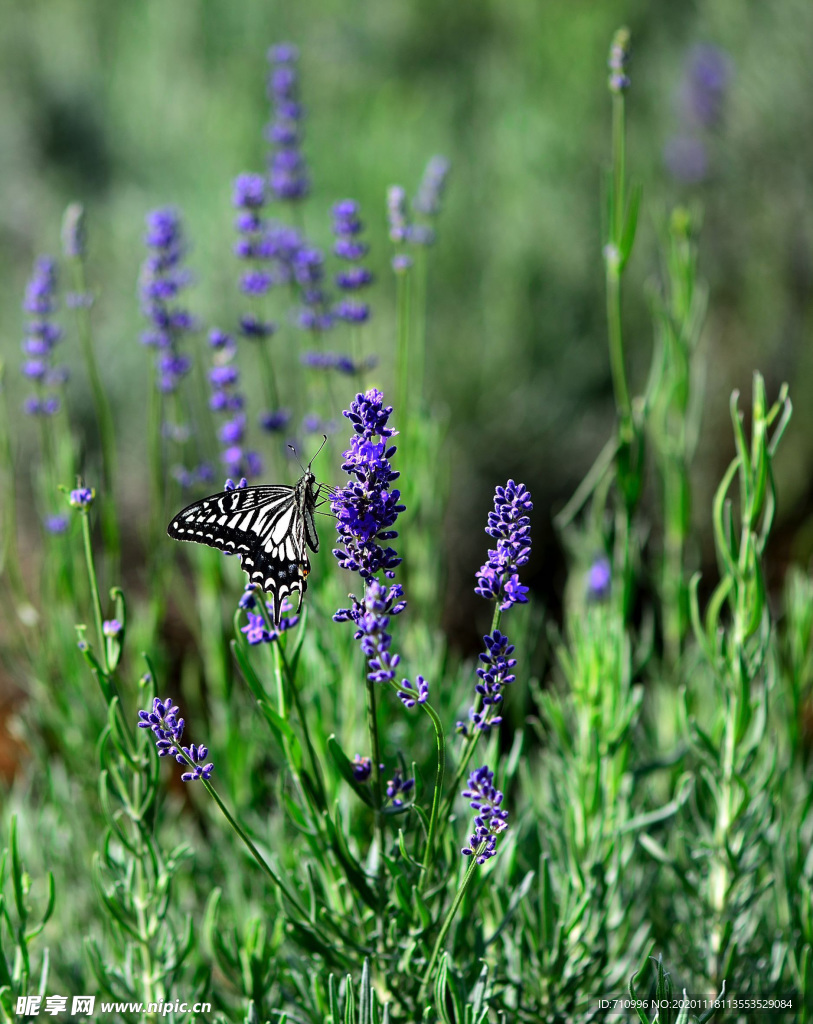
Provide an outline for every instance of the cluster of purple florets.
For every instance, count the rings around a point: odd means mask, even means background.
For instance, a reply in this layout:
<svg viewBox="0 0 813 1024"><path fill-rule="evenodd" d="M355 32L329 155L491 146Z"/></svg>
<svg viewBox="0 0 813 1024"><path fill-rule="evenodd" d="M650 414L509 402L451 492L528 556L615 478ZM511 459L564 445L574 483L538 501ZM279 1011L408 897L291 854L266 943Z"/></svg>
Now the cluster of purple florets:
<svg viewBox="0 0 813 1024"><path fill-rule="evenodd" d="M333 551L341 567L358 573L364 579L369 579L383 571L388 578L393 578L395 567L402 561L388 542L398 536L392 528L405 506L400 503L400 491L391 487L400 474L390 466L397 447L388 443L397 433L388 423L393 407L384 406L383 394L375 388L363 394L359 392L344 416L350 420L354 430L350 448L343 453L343 469L351 478L350 482L334 493L331 504L332 510L337 517L337 531L344 546Z"/></svg>
<svg viewBox="0 0 813 1024"><path fill-rule="evenodd" d="M184 336L195 328L195 322L189 311L179 304L179 296L190 281L189 272L182 265L185 248L180 217L174 209L167 208L154 211L147 215L147 233L144 241L150 252L142 265L140 285L142 311L151 323L150 328L141 335L142 344L156 349L157 386L163 393L172 393L176 391L182 379L191 371L192 359L180 351L180 343Z"/></svg>
<svg viewBox="0 0 813 1024"><path fill-rule="evenodd" d="M348 199L335 204L332 211L333 217L333 229L336 240L334 244L334 253L340 259L347 262L349 266L335 275L336 286L346 295L334 306L334 314L338 319L351 323L362 323L368 321L370 314L370 305L351 297L372 283L373 277L371 271L359 263L367 253L368 246L359 237L363 229L363 225L360 219L358 202Z"/></svg>
<svg viewBox="0 0 813 1024"><path fill-rule="evenodd" d="M48 256L40 256L35 260L32 275L27 284L22 308L30 317L26 325L26 336L21 346L26 357L21 367L23 375L34 384L35 392L24 399L23 408L28 415L53 416L59 409L61 403L56 390L66 382L68 374L67 368L53 366L53 351L62 334L61 329L53 320L56 307L57 272L55 259Z"/></svg>
<svg viewBox="0 0 813 1024"><path fill-rule="evenodd" d="M212 411L225 417L218 430L218 440L222 446L221 461L229 474L250 478L259 476L262 472L262 463L259 454L244 447L247 421L244 409L245 399L238 389L239 371L234 361L237 347L233 337L218 329L213 329L208 336L213 355L213 365L208 372L211 391L209 406Z"/></svg>
<svg viewBox="0 0 813 1024"><path fill-rule="evenodd" d="M480 699L478 704L469 709L470 726L485 733L502 722L502 717L494 713L503 700L503 688L516 680L511 670L516 666L516 659L512 658L514 647L505 635L497 629L491 634L486 634L483 638L486 650L478 656L481 663L476 672L479 681L474 688ZM457 732L465 736L469 735L469 725L459 721L456 726Z"/></svg>
<svg viewBox="0 0 813 1024"><path fill-rule="evenodd" d="M489 549L487 561L476 574L477 582L475 592L486 599L496 600L503 612L512 605L527 601L528 588L519 582L518 567L526 563L530 554L530 520L525 513L533 509L530 494L523 484L509 480L505 486L496 488L494 500L494 510L489 514L486 532L498 542L495 549Z"/></svg>
<svg viewBox="0 0 813 1024"><path fill-rule="evenodd" d="M404 772L400 769L396 769L393 773L392 779L388 780L386 784L386 795L393 807L399 808L403 806L405 796L414 789L415 782L415 778L404 778Z"/></svg>
<svg viewBox="0 0 813 1024"><path fill-rule="evenodd" d="M297 63L299 55L296 46L284 43L272 47L268 53L270 68L268 80L268 95L273 107L273 118L267 129L267 135L271 148L269 163L269 180L271 189L277 198L284 201L297 201L306 197L310 189L310 182L306 163L301 151L303 137L302 124L305 112L299 100Z"/></svg>
<svg viewBox="0 0 813 1024"><path fill-rule="evenodd" d="M256 584L250 583L246 585L238 604L240 608L246 611L247 624L240 629L245 634L248 644L253 646L262 644L275 642L284 632L295 627L300 619L298 614L292 615L293 608L287 600L283 601L281 608L283 614L278 625L273 625L273 618L274 608L272 603L266 602L265 606L271 617L254 611L257 606L257 594L259 589Z"/></svg>
<svg viewBox="0 0 813 1024"><path fill-rule="evenodd" d="M627 67L629 59L629 32L625 29L620 29L615 35L612 42L608 59L608 66L609 72L608 85L611 93L619 94L625 92L631 84L627 72Z"/></svg>
<svg viewBox="0 0 813 1024"><path fill-rule="evenodd" d="M183 718L178 718L179 707L173 705L170 697L163 701L155 697L151 711L139 710L138 728L151 729L156 737L156 745L159 757L174 756L177 762L192 769L181 775L182 781L209 780L214 768L213 762L203 764L208 754L208 748L194 744L182 747L180 743L185 723Z"/></svg>
<svg viewBox="0 0 813 1024"><path fill-rule="evenodd" d="M398 249L392 260L393 269L398 273L405 273L413 263L412 258L404 249L410 245L426 247L434 243L436 234L433 223L440 211L450 164L445 157L435 155L429 160L417 193L410 206L405 189L399 185L390 186L387 192L387 212L390 239ZM416 221L411 214L418 215Z"/></svg>
<svg viewBox="0 0 813 1024"><path fill-rule="evenodd" d="M678 92L678 105L679 126L677 132L668 139L664 148L664 161L668 170L676 179L687 184L698 183L708 176L710 166L709 140L711 132L718 128L723 116L725 100L732 73L732 64L729 56L722 49L710 44L700 44L690 48Z"/></svg>
<svg viewBox="0 0 813 1024"><path fill-rule="evenodd" d="M390 618L401 613L406 606L402 588L398 583L388 587L374 578L367 581L362 600L351 594L352 604L350 608L339 609L333 616L335 622L353 621L357 628L353 638L360 640L361 649L368 663L368 678L371 682L384 683L394 679L401 656L391 653L391 635L387 632Z"/></svg>
<svg viewBox="0 0 813 1024"><path fill-rule="evenodd" d="M463 856L476 856L477 862L483 864L496 853L496 837L508 827L507 823L508 813L501 806L504 796L494 785L494 773L485 765L470 774L467 787L463 794L465 798L470 800L470 807L477 812L474 822L474 830L469 839L469 845L461 850Z"/></svg>

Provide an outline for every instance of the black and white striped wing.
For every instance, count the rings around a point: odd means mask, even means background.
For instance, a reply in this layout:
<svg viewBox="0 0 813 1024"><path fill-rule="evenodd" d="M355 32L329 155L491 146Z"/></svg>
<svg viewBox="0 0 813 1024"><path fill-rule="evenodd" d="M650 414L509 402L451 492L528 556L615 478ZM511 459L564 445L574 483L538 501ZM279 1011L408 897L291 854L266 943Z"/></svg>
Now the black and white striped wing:
<svg viewBox="0 0 813 1024"><path fill-rule="evenodd" d="M173 539L202 543L241 556L242 567L251 580L272 596L274 623L279 624L283 600L295 592L301 597L307 586L306 579L310 569L306 546L304 511L310 514L309 502L303 510L300 484L296 488L282 485L239 488L211 496L189 505L174 517L166 530Z"/></svg>

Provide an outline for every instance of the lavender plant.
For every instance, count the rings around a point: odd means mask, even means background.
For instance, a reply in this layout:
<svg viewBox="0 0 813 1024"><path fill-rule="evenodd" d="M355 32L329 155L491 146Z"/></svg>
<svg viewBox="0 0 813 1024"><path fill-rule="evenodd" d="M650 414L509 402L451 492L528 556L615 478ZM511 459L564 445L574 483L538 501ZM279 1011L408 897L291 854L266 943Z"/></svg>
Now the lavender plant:
<svg viewBox="0 0 813 1024"><path fill-rule="evenodd" d="M732 998L764 998L808 1021L813 979L809 709L813 658L813 589L801 569L787 577L784 621L774 623L768 542L776 508L773 461L791 412L785 388L772 406L756 374L749 439L733 398L734 455L713 503L720 580L708 596L692 578L691 459L700 445L698 365L705 290L698 280L697 216L678 208L662 238L665 283L653 302L657 333L651 373L638 394L620 300L638 224L641 190L627 183L625 128L631 39L622 29L610 47L611 161L604 256L609 363L617 416L611 439L557 520L570 565L560 625L547 628L554 666L547 668L532 587L540 504L516 478L495 486L485 558L470 585L489 610L475 662L450 647L439 626L449 452L426 365L431 260L449 165L433 156L414 197L393 185L380 211L351 199L328 202L305 161L297 49L286 43L270 49L268 166L233 182L239 305L206 325L190 293L181 212L165 207L150 213L139 295L153 357L149 438L152 486L147 531L128 530L118 559L120 440L99 369L108 343L90 320L82 220L76 207L65 216L65 257L74 272L73 304L100 437L77 444L60 409L63 376L53 364L60 276L55 260L39 261L26 296L25 364L46 466L37 485L57 587L29 572L14 513L4 516L4 583L10 621L21 623L5 661L30 698L9 727L26 743L29 761L1 813L9 850L0 861L0 1018L11 1021L20 999L83 990L127 1005L115 1012L132 1024L154 1020L160 1003L173 1020L473 1023L598 1020L603 1000L629 997L619 1020L758 1019ZM205 550L177 559L162 528L182 495L246 487L249 479L287 483L273 447L286 433L335 421L349 425L336 479L326 470L321 497L274 520L251 516L252 544L296 545L311 513L323 540L302 602L277 605L241 574L240 559ZM366 296L395 272L395 339L389 352L386 335ZM388 269L367 245L361 209L372 233L386 219L394 253ZM684 991L704 1003L673 1013L650 1004ZM9 481L22 471L9 438L2 460ZM207 1000L211 1010L180 1009Z"/></svg>

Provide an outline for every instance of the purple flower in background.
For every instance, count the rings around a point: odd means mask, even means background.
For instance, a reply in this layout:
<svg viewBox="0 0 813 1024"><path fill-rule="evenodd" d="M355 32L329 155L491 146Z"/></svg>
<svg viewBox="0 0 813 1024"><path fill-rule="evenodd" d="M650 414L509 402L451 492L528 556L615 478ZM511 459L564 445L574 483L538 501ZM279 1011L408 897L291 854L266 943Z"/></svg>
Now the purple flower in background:
<svg viewBox="0 0 813 1024"><path fill-rule="evenodd" d="M266 607L271 613L272 629L268 628L265 617L261 614L256 614L248 609L255 607L255 599L249 593L245 593L240 601L240 606L247 609L247 623L241 630L246 636L247 641L251 646L275 642L285 632L295 627L299 620L299 615L284 614L278 626L273 626L273 605L266 602ZM286 614L293 611L292 605L286 600L282 603L281 611ZM245 598L250 598L251 602L250 606Z"/></svg>
<svg viewBox="0 0 813 1024"><path fill-rule="evenodd" d="M370 314L369 304L360 302L348 297L348 293L354 295L373 281L372 273L358 262L365 256L368 247L359 237L364 227L359 217L359 206L355 201L348 199L335 204L332 211L333 217L333 230L337 240L334 244L334 252L337 257L352 264L346 269L340 272L335 276L335 281L340 290L345 293L345 297L332 309L338 319L353 323L361 323L366 321Z"/></svg>
<svg viewBox="0 0 813 1024"><path fill-rule="evenodd" d="M86 236L85 215L83 205L75 202L68 205L63 215L61 234L63 251L66 257L73 259L80 259L84 258L86 247Z"/></svg>
<svg viewBox="0 0 813 1024"><path fill-rule="evenodd" d="M474 821L474 831L469 839L469 845L460 851L465 856L476 856L478 864L483 864L496 853L496 837L507 829L508 812L502 809L503 795L494 785L494 773L485 765L470 774L466 788L462 795L470 801L471 808L477 812Z"/></svg>
<svg viewBox="0 0 813 1024"><path fill-rule="evenodd" d="M122 623L116 619L106 620L103 623L103 633L105 637L114 638L120 635L123 629Z"/></svg>
<svg viewBox="0 0 813 1024"><path fill-rule="evenodd" d="M602 555L593 562L586 575L586 587L588 600L601 601L605 599L610 595L612 577L612 569L610 561L606 556Z"/></svg>
<svg viewBox="0 0 813 1024"><path fill-rule="evenodd" d="M46 531L53 535L59 535L63 534L67 531L69 524L69 520L67 516L63 514L47 515L44 520L44 526Z"/></svg>
<svg viewBox="0 0 813 1024"><path fill-rule="evenodd" d="M363 394L359 393L343 415L350 420L355 432L349 448L344 452L342 469L352 479L342 488L336 490L331 501L332 510L337 518L337 532L343 547L333 551L341 567L358 573L364 579L370 579L382 570L389 579L394 577L394 570L401 560L388 542L398 536L392 528L399 514L406 508L400 502L400 490L390 488L399 475L390 465L397 448L388 441L398 433L387 424L393 408L384 405L383 394L374 388Z"/></svg>
<svg viewBox="0 0 813 1024"><path fill-rule="evenodd" d="M298 51L291 44L279 44L268 50L268 57L271 68L268 79L268 94L273 106L273 119L267 129L267 137L271 147L269 162L269 185L277 199L285 201L299 201L309 194L310 181L306 163L301 151L303 134L302 127L304 112L298 97Z"/></svg>
<svg viewBox="0 0 813 1024"><path fill-rule="evenodd" d="M440 212L442 198L450 167L450 163L447 158L436 154L428 162L416 196L412 204L415 211L428 217L435 217Z"/></svg>
<svg viewBox="0 0 813 1024"><path fill-rule="evenodd" d="M523 484L509 480L505 486L496 488L494 500L494 510L489 514L486 532L498 542L496 549L489 549L487 561L476 574L477 582L475 592L487 599L497 600L502 611L506 611L512 604L527 602L528 588L519 583L517 568L528 561L531 545L530 520L525 513L533 509L530 494Z"/></svg>
<svg viewBox="0 0 813 1024"><path fill-rule="evenodd" d="M680 103L683 119L688 123L693 123L703 128L709 128L718 124L722 117L724 101L732 72L731 58L721 49L711 44L697 44L691 48L688 54L680 91Z"/></svg>
<svg viewBox="0 0 813 1024"><path fill-rule="evenodd" d="M311 369L334 370L349 376L361 374L374 367L377 363L376 357L370 356L355 363L351 357L332 352L309 351L301 354L300 362Z"/></svg>
<svg viewBox="0 0 813 1024"><path fill-rule="evenodd" d="M68 374L67 368L53 366L52 359L53 350L61 337L61 328L52 320L56 309L57 268L55 259L48 256L39 256L34 262L32 274L27 284L22 308L30 317L26 324L26 336L22 344L23 353L26 357L21 367L23 375L31 381L36 391L24 399L23 408L27 415L52 416L60 408L60 400L55 390L66 382Z"/></svg>
<svg viewBox="0 0 813 1024"><path fill-rule="evenodd" d="M389 236L392 242L399 244L406 242L409 237L409 217L407 207L407 198L405 190L400 185L389 186L387 193L387 210L389 230Z"/></svg>
<svg viewBox="0 0 813 1024"><path fill-rule="evenodd" d="M233 362L237 348L233 338L216 328L210 332L209 339L213 355L213 365L209 372L209 381L211 389L209 404L212 411L224 417L218 431L218 438L222 446L221 461L230 475L252 478L262 474L262 460L256 452L248 450L244 446L247 422L243 409L245 402L244 397L237 389L239 378L239 370Z"/></svg>
<svg viewBox="0 0 813 1024"><path fill-rule="evenodd" d="M266 431L270 433L276 433L285 429L291 418L290 410L285 409L281 409L274 412L267 412L260 415L259 422L261 427Z"/></svg>
<svg viewBox="0 0 813 1024"><path fill-rule="evenodd" d="M321 250L309 244L304 244L293 256L293 272L303 305L295 316L295 321L301 329L319 334L332 328L334 324L334 316L330 309L330 303L324 287L324 256Z"/></svg>
<svg viewBox="0 0 813 1024"><path fill-rule="evenodd" d="M610 92L616 94L620 94L626 91L631 83L626 71L630 53L630 38L628 29L622 28L615 33L611 46L608 61L608 66L610 73L608 81Z"/></svg>
<svg viewBox="0 0 813 1024"><path fill-rule="evenodd" d="M179 297L190 281L190 274L181 264L186 251L180 217L175 209L163 208L147 214L147 233L144 241L149 251L141 267L140 285L141 307L151 326L141 336L142 344L159 350L156 357L157 388L164 393L174 393L191 368L191 360L179 352L179 345L185 336L196 327L192 316L179 302Z"/></svg>

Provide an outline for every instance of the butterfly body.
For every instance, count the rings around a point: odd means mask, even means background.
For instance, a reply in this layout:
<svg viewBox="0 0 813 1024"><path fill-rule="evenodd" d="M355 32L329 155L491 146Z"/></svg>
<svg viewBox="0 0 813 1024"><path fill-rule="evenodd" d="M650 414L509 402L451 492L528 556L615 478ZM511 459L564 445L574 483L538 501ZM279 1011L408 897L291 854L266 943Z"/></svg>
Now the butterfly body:
<svg viewBox="0 0 813 1024"><path fill-rule="evenodd" d="M310 565L306 548L317 551L319 544L314 518L319 491L309 466L295 486L273 485L237 488L207 497L191 504L176 515L167 528L168 536L179 540L201 543L241 557L242 567L251 580L271 596L275 624L279 623L283 601L295 592L301 597L306 589Z"/></svg>

